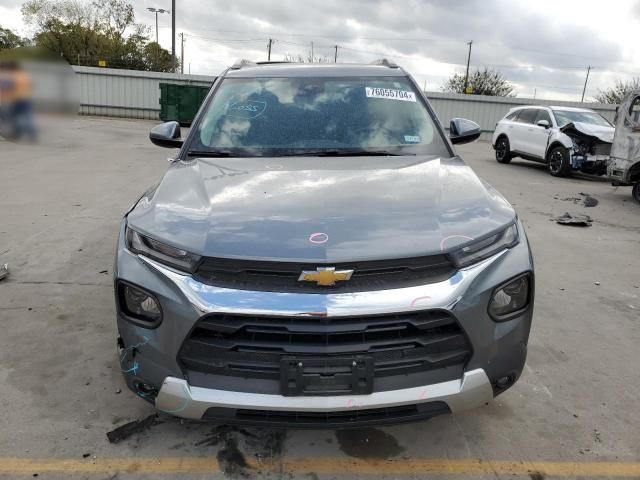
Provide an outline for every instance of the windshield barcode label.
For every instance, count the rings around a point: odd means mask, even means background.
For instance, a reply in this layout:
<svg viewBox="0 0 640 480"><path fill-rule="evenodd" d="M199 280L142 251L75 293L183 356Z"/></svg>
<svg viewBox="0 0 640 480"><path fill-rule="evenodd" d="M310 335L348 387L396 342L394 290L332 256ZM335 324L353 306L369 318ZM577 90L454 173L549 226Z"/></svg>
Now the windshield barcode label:
<svg viewBox="0 0 640 480"><path fill-rule="evenodd" d="M366 93L367 98L377 98L390 99L404 101L416 102L415 92L413 92L391 89L372 87L365 87Z"/></svg>

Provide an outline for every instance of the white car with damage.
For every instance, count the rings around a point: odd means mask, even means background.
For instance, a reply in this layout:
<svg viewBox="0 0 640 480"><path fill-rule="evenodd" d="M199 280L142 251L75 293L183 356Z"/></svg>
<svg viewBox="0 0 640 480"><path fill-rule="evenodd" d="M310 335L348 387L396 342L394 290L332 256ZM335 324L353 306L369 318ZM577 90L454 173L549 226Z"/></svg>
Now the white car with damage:
<svg viewBox="0 0 640 480"><path fill-rule="evenodd" d="M602 176L606 171L614 135L614 126L600 114L590 109L559 106L521 106L512 109L496 125L492 141L498 163L509 163L514 157L518 157L547 164L550 174L556 176L567 176L575 171Z"/></svg>

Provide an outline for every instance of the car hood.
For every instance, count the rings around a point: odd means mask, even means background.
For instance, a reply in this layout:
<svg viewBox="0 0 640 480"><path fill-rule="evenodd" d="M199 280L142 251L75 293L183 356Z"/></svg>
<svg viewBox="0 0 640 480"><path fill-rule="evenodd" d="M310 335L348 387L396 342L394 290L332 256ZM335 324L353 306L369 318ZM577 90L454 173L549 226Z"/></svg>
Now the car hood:
<svg viewBox="0 0 640 480"><path fill-rule="evenodd" d="M573 122L565 125L560 128L560 131L566 134L583 135L594 138L605 143L612 143L614 135L615 129L614 127L596 125L582 122Z"/></svg>
<svg viewBox="0 0 640 480"><path fill-rule="evenodd" d="M514 209L499 193L483 181L459 158L414 157L354 157L232 158L198 159L174 162L157 187L144 195L128 215L127 221L132 228L163 242L198 254L215 257L300 261L310 260L332 262L421 256L447 251L505 226L516 219Z"/></svg>

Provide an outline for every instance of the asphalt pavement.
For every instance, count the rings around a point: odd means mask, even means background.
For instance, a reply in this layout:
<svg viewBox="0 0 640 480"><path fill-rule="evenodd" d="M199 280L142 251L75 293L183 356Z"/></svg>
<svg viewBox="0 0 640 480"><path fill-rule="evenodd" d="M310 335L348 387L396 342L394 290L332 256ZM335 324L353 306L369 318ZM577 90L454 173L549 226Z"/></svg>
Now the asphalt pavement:
<svg viewBox="0 0 640 480"><path fill-rule="evenodd" d="M120 217L148 187L161 178L172 152L152 146L147 139L152 122L82 117L67 119L46 119L37 145L20 145L0 140L0 264L9 263L10 274L0 285L0 478L194 478L472 478L570 478L615 477L640 478L640 255L640 205L632 201L630 188L614 188L603 179L582 176L565 179L552 178L541 165L517 159L507 166L496 163L490 144L479 142L457 148L474 170L514 204L526 228L536 261L536 303L527 364L521 380L510 390L478 410L391 427L350 430L281 430L233 427L184 421L163 415L155 419L153 407L126 390L116 358L112 263ZM594 223L589 227L562 226L551 219L565 213L590 215ZM144 421L117 443L109 443L106 433L132 421Z"/></svg>

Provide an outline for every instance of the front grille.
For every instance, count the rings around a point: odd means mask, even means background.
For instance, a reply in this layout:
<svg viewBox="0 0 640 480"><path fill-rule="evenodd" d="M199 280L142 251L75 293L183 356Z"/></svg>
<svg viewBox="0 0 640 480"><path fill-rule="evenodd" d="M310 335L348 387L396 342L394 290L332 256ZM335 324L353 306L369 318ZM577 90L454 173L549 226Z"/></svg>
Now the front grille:
<svg viewBox="0 0 640 480"><path fill-rule="evenodd" d="M203 416L203 420L266 426L271 425L303 428L308 427L359 427L371 424L378 425L388 423L396 423L426 419L438 415L450 413L450 409L446 403L438 401L384 408L362 409L364 410L352 409L344 411L326 412L268 411L270 410L229 409L213 407L207 410Z"/></svg>
<svg viewBox="0 0 640 480"><path fill-rule="evenodd" d="M336 263L307 263L264 261L253 261L206 257L201 263L194 276L198 281L215 286L236 289L263 291L307 293L335 293L380 290L412 286L437 282L448 279L455 273L455 268L444 254L424 257L388 260ZM333 267L337 270L355 270L349 281L337 283L330 287L317 286L314 282L301 282L297 280L304 269L314 271L319 267Z"/></svg>
<svg viewBox="0 0 640 480"><path fill-rule="evenodd" d="M466 336L454 317L445 311L435 310L398 314L333 318L329 317L271 317L244 315L214 314L202 317L183 344L179 354L179 362L186 371L250 378L269 379L280 379L280 365L283 357L303 358L342 357L349 358L360 355L372 357L374 378L407 374L464 365L471 355L471 346Z"/></svg>

